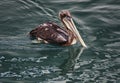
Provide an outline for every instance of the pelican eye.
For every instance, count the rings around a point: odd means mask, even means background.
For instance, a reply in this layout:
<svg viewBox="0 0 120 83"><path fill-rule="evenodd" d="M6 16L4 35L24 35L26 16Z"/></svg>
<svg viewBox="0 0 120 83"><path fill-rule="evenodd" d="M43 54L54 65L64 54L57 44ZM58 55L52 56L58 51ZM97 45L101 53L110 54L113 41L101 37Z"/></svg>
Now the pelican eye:
<svg viewBox="0 0 120 83"><path fill-rule="evenodd" d="M67 20L71 20L72 17L68 16L66 16L66 18Z"/></svg>

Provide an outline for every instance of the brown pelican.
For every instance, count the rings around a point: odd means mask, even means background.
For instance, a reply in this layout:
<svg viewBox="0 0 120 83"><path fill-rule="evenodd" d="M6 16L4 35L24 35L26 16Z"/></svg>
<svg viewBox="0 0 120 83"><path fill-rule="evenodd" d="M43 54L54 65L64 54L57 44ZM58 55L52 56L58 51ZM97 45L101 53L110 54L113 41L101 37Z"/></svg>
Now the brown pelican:
<svg viewBox="0 0 120 83"><path fill-rule="evenodd" d="M60 19L62 22L64 26L64 28L60 28L56 23L50 22L44 23L40 25L35 29L33 29L30 33L30 37L32 38L36 38L36 39L45 43L51 43L55 44L53 43L58 44L63 46L67 46L72 45L76 43L78 40L82 45L83 47L87 47L79 33L72 19L72 17L69 11L67 10L63 10L59 12L59 15Z"/></svg>

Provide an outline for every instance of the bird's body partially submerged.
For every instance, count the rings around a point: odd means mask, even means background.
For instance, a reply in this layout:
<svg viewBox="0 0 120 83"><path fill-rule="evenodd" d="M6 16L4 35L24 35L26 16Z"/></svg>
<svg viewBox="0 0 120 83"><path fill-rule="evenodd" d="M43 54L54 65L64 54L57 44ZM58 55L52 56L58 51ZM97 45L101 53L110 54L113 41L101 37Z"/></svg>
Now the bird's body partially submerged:
<svg viewBox="0 0 120 83"><path fill-rule="evenodd" d="M74 33L73 35L71 31L68 31L68 32L63 28L61 28L56 24L52 22L49 22L42 24L35 29L30 32L31 37L33 38L33 37L38 39L36 40L39 40L45 43L50 43L57 44L65 46L75 44L76 43Z"/></svg>
<svg viewBox="0 0 120 83"><path fill-rule="evenodd" d="M66 11L61 11L59 14L61 21L63 22L64 28L60 28L56 23L50 22L44 23L40 25L35 29L33 29L30 33L30 37L32 38L36 38L36 39L41 41L45 43L50 43L57 44L65 46L72 45L74 44L79 40L84 47L86 47L86 46L84 42L78 32L73 22L70 14L69 11L64 10Z"/></svg>

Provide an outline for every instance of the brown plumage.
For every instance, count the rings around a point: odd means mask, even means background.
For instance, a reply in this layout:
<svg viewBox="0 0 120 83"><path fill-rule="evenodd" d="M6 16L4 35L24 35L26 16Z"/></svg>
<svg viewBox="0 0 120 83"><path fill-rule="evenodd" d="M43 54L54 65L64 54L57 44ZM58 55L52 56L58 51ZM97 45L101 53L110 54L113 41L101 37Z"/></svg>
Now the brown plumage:
<svg viewBox="0 0 120 83"><path fill-rule="evenodd" d="M47 22L47 23L42 24L35 29L30 32L30 36L33 38L37 38L35 39L41 38L39 39L43 40L44 43L50 43L57 44L65 46L70 45L75 37L74 34L73 35L71 31L67 31L63 28L61 28L55 23L51 22Z"/></svg>
<svg viewBox="0 0 120 83"><path fill-rule="evenodd" d="M63 28L59 27L56 23L51 22L47 22L40 25L35 29L33 29L30 33L30 37L32 38L36 38L36 39L41 41L45 43L49 43L58 44L64 46L72 45L76 43L77 41L81 41L79 42L85 47L87 47L81 37L72 19L72 17L69 11L65 10L61 10L63 11L60 11L59 15L60 19L62 22L64 26Z"/></svg>

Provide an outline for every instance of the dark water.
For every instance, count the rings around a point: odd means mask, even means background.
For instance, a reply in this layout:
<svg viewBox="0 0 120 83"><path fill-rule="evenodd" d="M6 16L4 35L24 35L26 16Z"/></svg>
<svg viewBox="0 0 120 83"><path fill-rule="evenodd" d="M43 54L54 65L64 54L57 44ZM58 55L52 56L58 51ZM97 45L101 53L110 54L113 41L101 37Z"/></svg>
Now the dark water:
<svg viewBox="0 0 120 83"><path fill-rule="evenodd" d="M120 83L120 0L0 0L0 83ZM73 17L75 23L84 40L89 47L88 49L83 49L81 45L77 44L72 46L64 47L46 44L32 44L27 33L40 24L49 21L53 21L57 23L61 26L62 25L58 18L58 11L66 9L70 11Z"/></svg>

